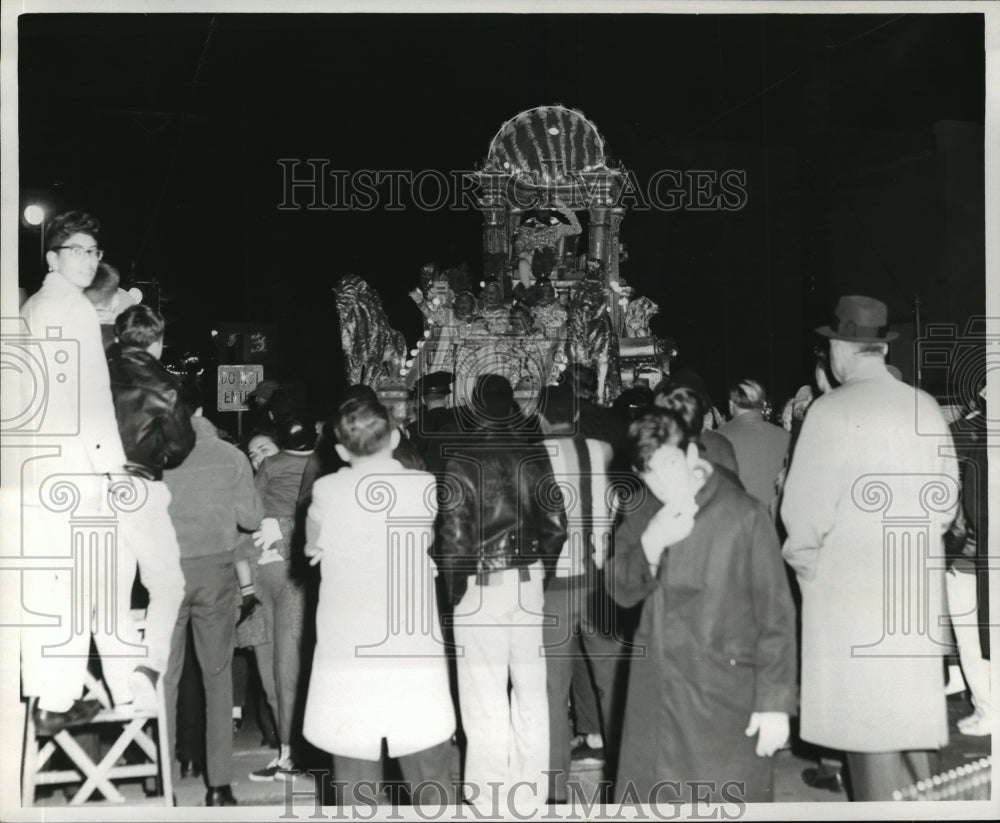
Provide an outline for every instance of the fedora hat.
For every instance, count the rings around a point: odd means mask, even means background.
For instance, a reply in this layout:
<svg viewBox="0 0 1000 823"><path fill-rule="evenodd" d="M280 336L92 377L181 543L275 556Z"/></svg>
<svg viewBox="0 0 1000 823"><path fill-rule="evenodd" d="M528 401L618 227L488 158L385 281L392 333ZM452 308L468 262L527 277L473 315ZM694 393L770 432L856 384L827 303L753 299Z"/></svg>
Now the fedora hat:
<svg viewBox="0 0 1000 823"><path fill-rule="evenodd" d="M885 303L870 297L858 295L840 297L835 309L836 324L818 327L815 332L827 338L852 342L871 343L890 342L898 337L898 332L888 331L887 307Z"/></svg>

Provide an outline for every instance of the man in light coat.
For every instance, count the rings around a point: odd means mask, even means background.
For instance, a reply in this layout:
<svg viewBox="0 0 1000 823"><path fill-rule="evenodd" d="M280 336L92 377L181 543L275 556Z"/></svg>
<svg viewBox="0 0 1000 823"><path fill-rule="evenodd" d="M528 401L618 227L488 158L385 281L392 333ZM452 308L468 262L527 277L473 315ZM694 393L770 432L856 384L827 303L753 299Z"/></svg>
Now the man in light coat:
<svg viewBox="0 0 1000 823"><path fill-rule="evenodd" d="M81 700L92 633L102 658L105 678L115 703L130 702L129 674L145 653L129 611L134 559L124 542L103 541L99 562L73 562L72 534L92 523L110 523L129 506L129 499L141 501L145 492L123 480L126 457L119 433L97 313L82 291L91 283L103 253L98 244L99 222L81 211L57 215L47 226L45 258L49 269L41 288L23 304L19 334L8 343L24 365L5 402L4 421L15 419L5 405L16 393L26 412L4 431L28 435L23 444L36 450L22 471L21 549L25 555L40 558L39 565L23 574L21 652L23 693L38 698L34 711L36 727L43 736L90 721L100 706L95 700ZM31 367L39 354L49 366L40 370Z"/></svg>
<svg viewBox="0 0 1000 823"><path fill-rule="evenodd" d="M934 398L895 379L887 370L884 357L895 334L887 331L887 306L867 296L843 296L836 307L837 324L816 330L831 341L831 367L841 386L815 401L806 417L787 478L781 512L788 534L782 553L797 574L802 594L801 738L809 742L846 752L855 800L890 800L894 791L931 775L930 753L947 743L947 715L941 654L947 649L940 618L945 612L942 536L955 516L958 499L957 467L947 425Z"/></svg>
<svg viewBox="0 0 1000 823"><path fill-rule="evenodd" d="M433 565L426 551L431 543L437 506L434 476L406 468L391 456L401 437L387 410L376 400L355 397L341 404L335 427L337 453L349 465L314 482L306 526L306 553L312 564L320 564L321 578L316 616L316 645L303 720L303 735L314 745L332 754L335 780L342 785L341 805L373 804L381 789L383 740L390 758L397 758L411 803L454 803L454 787L451 780L455 715L449 687L446 650L442 641L433 580Z"/></svg>

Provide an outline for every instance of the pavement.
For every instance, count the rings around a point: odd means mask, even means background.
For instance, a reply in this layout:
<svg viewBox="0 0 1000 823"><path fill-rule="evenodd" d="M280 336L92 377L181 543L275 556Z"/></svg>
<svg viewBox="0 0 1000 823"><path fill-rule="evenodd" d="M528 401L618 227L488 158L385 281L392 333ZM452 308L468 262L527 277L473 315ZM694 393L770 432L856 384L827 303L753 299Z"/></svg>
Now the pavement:
<svg viewBox="0 0 1000 823"><path fill-rule="evenodd" d="M233 791L241 805L284 805L291 788L281 781L263 783L250 781L247 776L250 771L266 765L276 751L260 745L261 735L254 724L250 720L236 736L235 743ZM828 790L811 788L803 783L800 775L804 769L815 766L817 753L807 745L796 742L789 748L775 754L775 802L844 802L849 798L843 793L834 793ZM991 737L972 737L961 734L957 727L957 720L971 713L972 709L966 693L962 693L948 698L950 738L948 746L942 749L940 771L946 771L991 755ZM175 786L179 806L204 805L205 787L201 779L187 778ZM571 780L578 781L586 797L591 797L602 776L601 768L574 763ZM312 776L303 775L294 781L294 795L291 799L294 806L314 806L314 800L308 792L315 786ZM453 775L457 781L460 766L456 747ZM320 761L308 767L321 769L329 767Z"/></svg>
<svg viewBox="0 0 1000 823"><path fill-rule="evenodd" d="M252 718L248 718L243 727L234 737L234 769L233 792L241 806L315 807L316 779L312 774L303 774L293 781L254 782L248 778L250 772L266 765L277 752L262 743L262 735ZM805 769L816 765L817 752L806 744L794 740L791 746L775 754L775 802L843 802L849 799L846 794L811 788L802 782L801 773ZM941 752L940 771L946 771L991 755L991 737L969 737L958 732L957 720L971 713L971 706L966 693L948 697L950 743ZM204 807L206 786L203 778L189 777L175 781L174 790L178 807ZM602 775L601 767L574 764L570 782L577 782L585 798L592 798ZM162 799L146 798L141 781L118 785L130 805L162 804ZM66 806L66 800L58 790L51 798L40 799L36 805L50 807ZM316 751L314 759L304 767L321 770L330 768L327 759ZM458 751L456 746L452 777L457 781L460 767Z"/></svg>

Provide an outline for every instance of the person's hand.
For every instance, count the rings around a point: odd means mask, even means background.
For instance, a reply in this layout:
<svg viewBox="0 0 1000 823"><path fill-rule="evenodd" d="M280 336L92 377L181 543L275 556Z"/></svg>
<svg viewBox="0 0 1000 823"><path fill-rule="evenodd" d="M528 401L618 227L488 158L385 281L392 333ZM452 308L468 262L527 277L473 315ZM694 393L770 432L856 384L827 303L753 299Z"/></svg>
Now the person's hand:
<svg viewBox="0 0 1000 823"><path fill-rule="evenodd" d="M260 529L253 533L253 539L256 547L264 550L268 549L274 544L282 539L281 531L277 519L268 517L262 520Z"/></svg>
<svg viewBox="0 0 1000 823"><path fill-rule="evenodd" d="M322 560L323 554L323 550L319 547L313 544L306 544L304 548L304 554L309 560L309 566L315 566Z"/></svg>
<svg viewBox="0 0 1000 823"><path fill-rule="evenodd" d="M409 296L415 303L419 304L423 302L424 296L420 288L415 288L409 292Z"/></svg>
<svg viewBox="0 0 1000 823"><path fill-rule="evenodd" d="M242 624L262 605L258 598L252 592L243 596L238 618L236 626L238 626Z"/></svg>
<svg viewBox="0 0 1000 823"><path fill-rule="evenodd" d="M751 737L755 734L759 735L755 753L762 757L771 757L787 743L789 736L789 715L784 712L753 712L750 717L749 724L745 732L746 736Z"/></svg>
<svg viewBox="0 0 1000 823"><path fill-rule="evenodd" d="M698 508L692 497L682 501L680 505L666 505L653 516L642 535L641 542L649 564L654 566L658 564L664 548L675 544L688 537L693 529L695 518Z"/></svg>

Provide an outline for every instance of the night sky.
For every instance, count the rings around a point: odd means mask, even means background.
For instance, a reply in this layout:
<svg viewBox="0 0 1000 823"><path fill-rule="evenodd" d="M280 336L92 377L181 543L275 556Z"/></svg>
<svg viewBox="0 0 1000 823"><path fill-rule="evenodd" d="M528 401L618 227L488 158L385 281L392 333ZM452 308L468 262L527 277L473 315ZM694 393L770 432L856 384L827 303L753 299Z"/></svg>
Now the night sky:
<svg viewBox="0 0 1000 823"><path fill-rule="evenodd" d="M86 210L101 218L106 256L128 280L161 281L173 344L202 347L212 326L223 320L271 321L282 326L281 376L303 375L302 362L337 358L330 288L341 274L357 272L379 289L395 325L412 341L420 330L420 315L407 296L424 261L481 269L481 217L474 209L422 211L404 199L402 211L305 209L279 210L285 195L279 159L323 159L342 170L472 170L484 160L490 140L504 121L525 109L558 103L581 111L601 130L610 157L644 182L660 169L746 170L747 204L740 212L650 211L626 214L621 234L630 256L621 273L662 308L653 331L676 339L682 364L700 369L720 401L730 380L756 375L786 397L809 375L810 328L825 321L838 294L858 289L888 301L895 322L906 322L916 294L931 320L962 323L983 304L981 153L953 152L946 163L935 123L950 121L974 146L985 116L982 15L214 15L49 15L19 17L20 174L22 201ZM24 228L20 238L20 284L33 291L40 281L37 234ZM955 226L959 206L972 216Z"/></svg>

